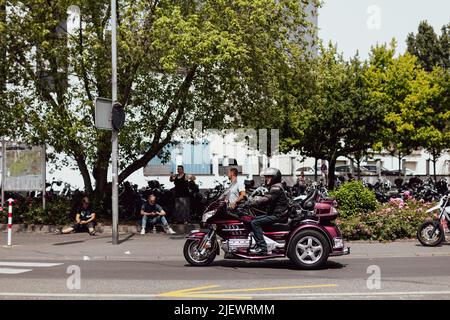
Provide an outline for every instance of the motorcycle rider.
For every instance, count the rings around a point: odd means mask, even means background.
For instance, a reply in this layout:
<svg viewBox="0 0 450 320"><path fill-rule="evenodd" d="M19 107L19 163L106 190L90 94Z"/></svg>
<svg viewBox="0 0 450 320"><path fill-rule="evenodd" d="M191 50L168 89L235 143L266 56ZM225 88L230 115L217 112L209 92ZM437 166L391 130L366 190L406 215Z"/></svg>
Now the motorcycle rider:
<svg viewBox="0 0 450 320"><path fill-rule="evenodd" d="M268 209L267 214L258 216L252 220L250 224L253 231L256 244L256 248L250 250L251 253L261 255L267 255L267 245L264 239L262 227L287 220L288 216L288 204L289 202L286 194L283 188L281 180L282 176L280 170L273 168L266 168L261 174L265 179L265 185L269 188L269 192L263 196L247 201L248 206L268 205Z"/></svg>

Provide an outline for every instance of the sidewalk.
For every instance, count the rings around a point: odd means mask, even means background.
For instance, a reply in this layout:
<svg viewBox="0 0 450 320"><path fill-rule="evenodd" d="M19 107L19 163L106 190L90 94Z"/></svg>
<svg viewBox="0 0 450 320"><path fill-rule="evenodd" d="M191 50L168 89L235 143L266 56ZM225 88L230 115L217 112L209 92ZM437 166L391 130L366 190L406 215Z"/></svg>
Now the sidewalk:
<svg viewBox="0 0 450 320"><path fill-rule="evenodd" d="M63 235L57 234L25 233L17 233L12 235L12 248L5 247L6 241L6 233L2 232L1 236L0 259L51 260L108 260L141 261L169 260L182 258L182 251L185 235L178 235L170 236L162 233L141 235L136 233L119 233L119 245L112 245L112 241L111 234L101 234L94 236L84 233Z"/></svg>
<svg viewBox="0 0 450 320"><path fill-rule="evenodd" d="M51 225L37 225L17 224L13 224L12 228L12 232L17 233L53 233L61 228ZM171 224L172 229L179 234L186 234L195 229L199 228L199 224ZM140 233L140 222L137 222L131 225L119 225L119 232L124 233ZM96 234L112 234L112 229L111 224L106 224L98 223L96 227ZM7 232L7 224L0 224L0 232Z"/></svg>
<svg viewBox="0 0 450 320"><path fill-rule="evenodd" d="M92 237L86 233L63 235L31 233L13 233L12 242L14 247L10 248L3 247L6 243L6 233L2 232L0 236L0 259L15 260L101 260L128 261L184 261L183 250L185 235L178 235L170 236L163 233L141 235L133 233L121 233L119 245L112 245L111 234L104 234ZM395 257L416 257L439 256L450 256L450 244L445 244L440 247L431 248L420 246L416 240L387 243L370 242L360 241L347 243L351 248L351 255L342 257L335 257L331 259L341 259Z"/></svg>

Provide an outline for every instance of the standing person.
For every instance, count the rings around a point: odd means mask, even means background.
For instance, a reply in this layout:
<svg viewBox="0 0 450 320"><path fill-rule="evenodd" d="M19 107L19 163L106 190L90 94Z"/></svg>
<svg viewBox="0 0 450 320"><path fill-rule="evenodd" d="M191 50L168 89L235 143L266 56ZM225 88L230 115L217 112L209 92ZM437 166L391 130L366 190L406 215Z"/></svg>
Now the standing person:
<svg viewBox="0 0 450 320"><path fill-rule="evenodd" d="M170 181L175 184L174 192L175 202L175 218L176 222L181 223L187 224L189 220L190 214L190 197L188 181L182 165L178 165L177 168L177 175L170 175Z"/></svg>
<svg viewBox="0 0 450 320"><path fill-rule="evenodd" d="M228 170L228 177L231 182L231 184L227 191L224 192L225 201L226 201L228 209L234 210L246 197L246 192L245 185L238 181L238 171L235 167Z"/></svg>
<svg viewBox="0 0 450 320"><path fill-rule="evenodd" d="M204 209L201 203L202 199L202 196L200 192L199 185L195 182L196 178L194 175L188 175L188 185L190 196L190 207L191 221L196 221L200 219Z"/></svg>
<svg viewBox="0 0 450 320"><path fill-rule="evenodd" d="M347 173L348 182L354 181L354 177L352 173L350 172Z"/></svg>
<svg viewBox="0 0 450 320"><path fill-rule="evenodd" d="M326 164L324 163L322 163L321 169L322 177L326 180L324 181L328 181L328 168Z"/></svg>
<svg viewBox="0 0 450 320"><path fill-rule="evenodd" d="M161 206L156 203L156 196L151 193L148 197L147 201L143 204L141 209L142 221L141 235L145 234L146 227L149 220L152 227L153 233L157 230L155 229L156 224L162 224L163 227L166 233L171 234L175 234L175 233L168 223L165 217L166 213L164 211Z"/></svg>
<svg viewBox="0 0 450 320"><path fill-rule="evenodd" d="M88 231L91 236L95 235L96 217L95 209L90 206L89 197L82 197L82 203L80 207L76 209L76 219L75 217L76 222L73 226L68 228L61 231L62 234L67 234L73 232L81 232Z"/></svg>
<svg viewBox="0 0 450 320"><path fill-rule="evenodd" d="M195 183L196 178L195 176L190 174L189 176L188 174L188 188L191 195L193 195L199 192L200 192L198 184Z"/></svg>
<svg viewBox="0 0 450 320"><path fill-rule="evenodd" d="M296 197L305 194L306 188L306 183L303 170L302 172L301 170L301 174L297 179L297 180L296 184L292 187L293 196Z"/></svg>

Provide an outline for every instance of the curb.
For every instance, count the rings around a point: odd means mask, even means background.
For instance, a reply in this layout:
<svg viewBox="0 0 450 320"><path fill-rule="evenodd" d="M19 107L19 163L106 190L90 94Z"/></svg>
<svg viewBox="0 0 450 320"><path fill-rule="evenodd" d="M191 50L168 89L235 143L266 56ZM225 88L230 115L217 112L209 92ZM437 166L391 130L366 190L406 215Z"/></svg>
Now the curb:
<svg viewBox="0 0 450 320"><path fill-rule="evenodd" d="M54 233L62 228L61 227L52 225L34 225L20 224L16 224L12 226L12 232L17 233ZM171 225L172 229L177 233L182 234L186 234L195 229L199 229L199 224L193 224L179 225L175 224ZM139 233L141 228L137 225L131 226L123 225L119 225L119 233ZM111 225L102 225L100 222L96 227L97 234L112 233L112 229ZM0 232L7 232L7 224L0 224Z"/></svg>

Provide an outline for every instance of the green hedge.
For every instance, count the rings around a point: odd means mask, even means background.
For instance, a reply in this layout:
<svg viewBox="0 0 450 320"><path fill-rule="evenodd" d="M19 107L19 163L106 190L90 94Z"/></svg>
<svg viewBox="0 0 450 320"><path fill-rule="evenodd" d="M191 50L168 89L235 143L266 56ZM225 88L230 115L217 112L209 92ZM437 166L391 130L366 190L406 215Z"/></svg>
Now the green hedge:
<svg viewBox="0 0 450 320"><path fill-rule="evenodd" d="M377 210L365 213L358 213L351 216L343 217L338 219L338 224L344 236L347 240L367 240L390 241L401 239L408 239L415 238L417 230L420 224L424 222L429 215L425 211L433 205L412 199L405 202L401 201L394 201L380 206Z"/></svg>
<svg viewBox="0 0 450 320"><path fill-rule="evenodd" d="M23 203L18 203L13 209L13 220L14 224L26 224L49 225L55 225L59 226L66 225L73 222L74 216L72 208L71 201L63 199L54 199L46 204L46 209L44 210L41 202Z"/></svg>
<svg viewBox="0 0 450 320"><path fill-rule="evenodd" d="M378 203L375 196L374 192L364 187L360 181L351 181L353 182L348 182L339 187L338 189L330 193L332 197L336 199L341 217L347 217L356 216L372 211L376 210Z"/></svg>

